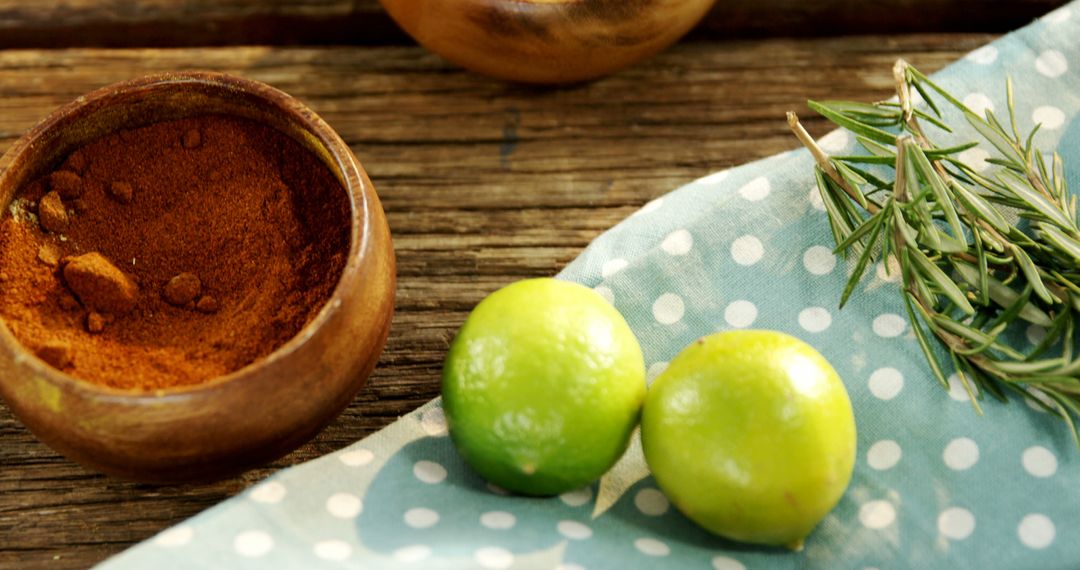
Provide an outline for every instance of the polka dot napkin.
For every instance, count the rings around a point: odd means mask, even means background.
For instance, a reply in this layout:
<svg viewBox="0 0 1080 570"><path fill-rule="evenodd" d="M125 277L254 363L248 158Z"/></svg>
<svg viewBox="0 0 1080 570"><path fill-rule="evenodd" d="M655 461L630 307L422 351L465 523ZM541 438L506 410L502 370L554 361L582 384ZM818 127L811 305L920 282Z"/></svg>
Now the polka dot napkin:
<svg viewBox="0 0 1080 570"><path fill-rule="evenodd" d="M852 399L858 427L858 455L853 480L841 502L810 537L800 553L740 545L707 535L674 510L653 484L636 441L615 469L594 485L550 499L512 497L469 472L452 447L439 401L431 402L382 431L342 451L281 472L232 499L103 563L104 569L232 568L557 568L563 570L666 567L735 570L748 568L877 569L902 568L1079 568L1080 559L1080 454L1059 422L1031 403L984 401L985 417L977 416L956 380L945 392L928 371L905 317L896 283L898 272L879 265L865 278L848 307L836 308L850 266L835 257L825 212L812 181L811 160L802 150L705 177L655 200L599 238L560 275L595 288L624 314L642 343L651 379L681 348L701 336L718 330L752 327L782 330L816 345L842 375ZM1080 85L1080 4L1057 10L1023 30L973 52L937 76L973 109L1004 109L1004 76L1015 77L1020 120L1043 125L1036 142L1044 149L1059 148L1069 166L1069 183L1080 189ZM839 130L825 137L820 144L834 153L853 150L854 138ZM965 152L964 160L985 169L992 153L979 147ZM1032 327L1013 342L1037 342L1045 332Z"/></svg>

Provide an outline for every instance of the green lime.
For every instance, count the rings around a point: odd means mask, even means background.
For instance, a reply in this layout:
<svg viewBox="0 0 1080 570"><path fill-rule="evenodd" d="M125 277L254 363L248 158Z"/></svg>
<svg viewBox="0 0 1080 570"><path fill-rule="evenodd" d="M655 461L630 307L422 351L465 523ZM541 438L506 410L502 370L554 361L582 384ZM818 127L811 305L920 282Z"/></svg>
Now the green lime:
<svg viewBox="0 0 1080 570"><path fill-rule="evenodd" d="M660 488L683 514L709 531L734 540L800 549L804 539L838 502L850 481L856 450L854 414L846 391L836 372L819 352L796 338L773 331L733 331L708 335L682 350L651 386L642 411L641 435L646 460Z"/></svg>
<svg viewBox="0 0 1080 570"><path fill-rule="evenodd" d="M485 479L509 490L530 495L551 495L578 488L597 479L613 465L624 452L638 420L646 389L644 365L641 348L623 317L595 291L580 285L546 278L519 281L490 294L472 311L451 345L443 370L442 398L452 439L465 461Z"/></svg>

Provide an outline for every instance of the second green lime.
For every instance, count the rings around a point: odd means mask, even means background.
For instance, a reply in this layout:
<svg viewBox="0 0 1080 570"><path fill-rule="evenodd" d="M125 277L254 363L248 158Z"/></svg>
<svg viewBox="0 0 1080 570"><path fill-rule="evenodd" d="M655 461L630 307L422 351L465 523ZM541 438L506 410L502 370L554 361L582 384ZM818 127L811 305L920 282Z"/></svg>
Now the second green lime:
<svg viewBox="0 0 1080 570"><path fill-rule="evenodd" d="M852 475L856 448L856 426L850 401L842 380L823 355L799 339L775 331L737 330L705 336L681 351L652 385L643 409L641 435L645 458L659 487L679 510L707 530L734 540L801 549L805 538L843 496Z"/></svg>
<svg viewBox="0 0 1080 570"><path fill-rule="evenodd" d="M624 318L597 293L581 285L545 278L520 281L492 293L473 310L453 341L444 365L442 392L452 440L467 463L488 481L515 492L531 495L552 495L578 488L596 480L623 455L638 419L646 391L645 370L641 348Z"/></svg>

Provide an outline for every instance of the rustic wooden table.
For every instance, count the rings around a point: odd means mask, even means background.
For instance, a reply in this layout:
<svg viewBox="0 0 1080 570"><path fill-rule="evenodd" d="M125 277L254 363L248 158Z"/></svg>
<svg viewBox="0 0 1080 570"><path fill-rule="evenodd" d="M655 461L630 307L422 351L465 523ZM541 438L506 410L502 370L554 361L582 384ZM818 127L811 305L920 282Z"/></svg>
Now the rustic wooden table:
<svg viewBox="0 0 1080 570"><path fill-rule="evenodd" d="M123 0L0 0L0 152L50 110L94 88L145 73L194 68L226 71L268 82L306 101L342 135L368 169L389 216L399 263L397 311L388 345L376 372L356 402L313 441L270 465L218 483L165 487L134 484L87 472L38 443L0 403L0 568L84 568L228 497L271 472L335 450L369 434L438 394L440 364L449 340L474 304L492 290L520 278L554 274L592 239L652 198L707 173L796 147L783 119L786 109L803 110L805 98L877 99L889 93L891 62L900 55L926 71L936 70L968 51L1060 4L1061 0L883 0L878 2L775 0L722 0L702 25L680 44L639 66L590 84L551 90L510 85L464 73L409 42L381 12L375 0L188 0L136 3ZM825 131L825 123L810 118L807 125L816 135Z"/></svg>

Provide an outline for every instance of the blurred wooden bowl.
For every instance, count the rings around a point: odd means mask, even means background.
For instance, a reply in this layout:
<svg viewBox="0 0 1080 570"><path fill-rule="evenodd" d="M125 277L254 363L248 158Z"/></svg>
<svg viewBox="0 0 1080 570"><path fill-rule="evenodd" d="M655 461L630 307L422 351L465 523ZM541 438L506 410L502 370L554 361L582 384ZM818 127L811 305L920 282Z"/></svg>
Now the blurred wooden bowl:
<svg viewBox="0 0 1080 570"><path fill-rule="evenodd" d="M715 0L380 0L381 4L398 24L422 45L452 62L475 72L513 81L547 84L570 83L593 79L614 72L651 56L678 40L704 16Z"/></svg>
<svg viewBox="0 0 1080 570"><path fill-rule="evenodd" d="M79 380L45 364L22 346L6 326L0 323L0 394L23 424L44 442L74 461L96 470L141 481L164 482L213 479L232 474L283 455L313 437L355 397L377 361L389 332L395 289L395 261L385 215L365 171L339 136L308 107L286 94L265 84L222 74L193 72L147 77L102 88L62 107L26 133L0 160L0 211L7 215L7 206L23 184L50 171L74 150L105 134L168 120L213 113L245 117L281 131L312 152L339 178L351 208L351 232L346 264L329 300L305 328L270 355L234 372L194 386L147 392L117 390Z"/></svg>

